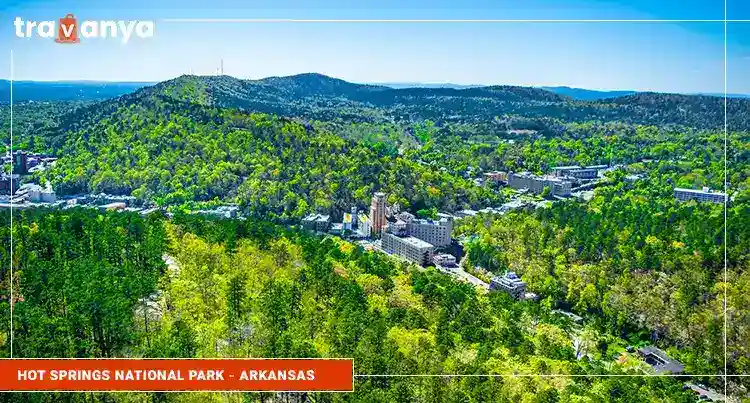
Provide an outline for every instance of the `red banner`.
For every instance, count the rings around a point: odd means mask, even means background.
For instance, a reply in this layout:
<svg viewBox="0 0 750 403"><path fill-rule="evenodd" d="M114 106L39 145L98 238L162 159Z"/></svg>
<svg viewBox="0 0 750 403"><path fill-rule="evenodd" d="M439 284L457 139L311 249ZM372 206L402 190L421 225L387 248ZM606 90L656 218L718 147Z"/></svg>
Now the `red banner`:
<svg viewBox="0 0 750 403"><path fill-rule="evenodd" d="M349 359L5 359L0 361L0 391L279 391L311 392L316 391L348 392L353 390L353 361Z"/></svg>

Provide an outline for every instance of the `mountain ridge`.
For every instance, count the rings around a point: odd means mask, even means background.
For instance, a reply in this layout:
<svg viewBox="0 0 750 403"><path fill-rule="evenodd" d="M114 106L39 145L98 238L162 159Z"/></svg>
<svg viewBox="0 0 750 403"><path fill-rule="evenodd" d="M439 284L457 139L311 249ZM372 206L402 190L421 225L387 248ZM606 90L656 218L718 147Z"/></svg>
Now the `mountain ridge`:
<svg viewBox="0 0 750 403"><path fill-rule="evenodd" d="M412 82L356 83L318 73L311 72L285 76L273 76L257 79L245 79L228 76L246 83L269 86L296 86L303 82L320 84L326 81L327 85L316 89L325 91L337 88L352 88L356 86L372 90L405 89L455 89L453 90L499 88L539 88L580 101L608 99L645 92L652 93L676 94L694 96L708 96L723 97L724 93L681 93L650 91L622 90L598 90L566 86L527 86L494 84L490 85L476 84L429 83ZM214 76L184 75L158 82L142 81L55 80L51 81L14 80L14 99L19 102L28 101L90 100L101 100L127 94L142 88L157 85L162 82L167 82L179 77L218 77ZM9 102L9 80L0 80L0 103ZM750 94L735 94L729 93L728 98L750 98Z"/></svg>
<svg viewBox="0 0 750 403"><path fill-rule="evenodd" d="M199 76L183 75L140 90L145 94L165 95L180 100L218 107L238 109L325 121L338 119L373 122L411 122L429 120L447 123L493 122L504 116L518 116L530 119L558 119L564 122L594 121L652 125L675 125L702 129L723 128L724 99L713 96L642 92L595 100L579 100L541 88L502 85L465 88L391 88L379 85L357 84L315 73L248 80L227 76ZM731 127L740 129L750 127L741 117L741 112L750 106L750 100L731 98L727 106Z"/></svg>

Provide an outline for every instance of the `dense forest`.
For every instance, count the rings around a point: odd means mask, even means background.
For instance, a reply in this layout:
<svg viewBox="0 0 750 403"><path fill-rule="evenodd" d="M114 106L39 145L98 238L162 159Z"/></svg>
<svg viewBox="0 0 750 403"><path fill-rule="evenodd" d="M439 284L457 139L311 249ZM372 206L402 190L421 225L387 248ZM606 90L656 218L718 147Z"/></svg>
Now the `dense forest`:
<svg viewBox="0 0 750 403"><path fill-rule="evenodd" d="M299 218L312 211L349 211L353 205L363 207L376 190L388 191L398 202L452 210L464 205L478 206L482 203L499 200L499 196L463 178L440 170L434 171L413 160L389 153L387 148L372 147L342 138L330 132L320 131L290 119L196 106L188 111L182 103L150 97L148 101L125 107L68 137L56 166L45 174L58 193L100 192L129 194L165 205L191 201L234 200L250 213L257 216L282 219Z"/></svg>
<svg viewBox="0 0 750 403"><path fill-rule="evenodd" d="M317 401L461 402L465 401L532 402L689 402L692 398L675 378L601 378L587 375L640 373L649 367L625 351L627 342L592 325L577 330L567 318L553 314L547 305L515 301L503 293L482 294L433 270L423 272L335 238L319 238L256 221L217 221L195 216L176 215L170 222L157 213L145 218L133 213L101 213L80 209L61 211L38 210L20 213L14 224L17 266L16 273L15 346L15 357L354 357L356 378L355 393L311 396L296 394L275 397L297 401L312 397ZM412 374L416 373L561 375L553 377L487 377L447 379L371 378L367 374ZM167 395L152 397L162 401L224 401L234 397L218 394ZM140 401L147 396L120 394L108 396L109 401ZM55 396L19 395L17 401L51 401ZM266 401L274 396L247 394L236 401ZM177 264L169 268L162 260L162 253L173 257ZM88 401L89 395L67 395L67 401ZM3 216L3 237L8 237L8 218ZM0 350L7 357L9 345L6 338ZM574 349L570 337L582 340ZM8 319L1 322L7 335Z"/></svg>
<svg viewBox="0 0 750 403"><path fill-rule="evenodd" d="M25 103L13 110L17 146L60 156L54 167L31 178L52 184L58 195L99 192L131 195L171 209L175 216L104 213L81 209L17 211L13 222L14 260L9 262L9 216L2 216L0 301L7 306L11 279L16 294L14 353L20 357L355 357L355 393L329 395L199 394L70 396L68 401L181 401L692 402L696 397L682 388L685 379L650 377L597 377L593 375L646 375L652 370L625 347L655 344L685 364L688 374L725 374L741 374L750 371L749 257L750 201L750 138L746 99L728 102L730 131L725 135L723 98L643 93L594 101L577 101L542 89L514 87L400 89L354 84L314 74L250 81L231 78L184 76L104 102ZM374 191L386 191L389 202L411 211L454 211L500 206L512 192L473 180L484 172L497 170L545 173L556 165L620 165L606 176L587 203L573 198L542 208L466 218L457 223L453 236L464 242L468 269L481 277L516 270L541 301L515 301L502 293L484 293L435 270L407 265L334 237L317 237L289 228L308 212L339 213L367 206ZM725 182L732 198L725 213L724 205L675 202L673 187L724 189ZM248 220L214 220L181 212L195 203L237 203ZM451 374L478 375L460 378L371 377L367 374ZM730 377L729 393L746 397L748 381ZM9 355L7 308L0 346L0 355ZM707 375L696 380L723 391L724 378ZM565 308L585 318L581 326L554 312ZM57 401L63 398L19 394L21 401Z"/></svg>
<svg viewBox="0 0 750 403"><path fill-rule="evenodd" d="M416 210L435 207L449 211L493 205L503 201L501 196L465 179L466 170L528 170L541 173L559 164L628 164L647 158L679 160L685 147L711 160L709 177L697 178L684 186L710 186L721 189L721 134L708 131L612 123L546 121L546 127L556 127L557 136L523 135L509 139L507 135L482 125L425 121L417 123L366 123L343 120L335 122L269 115L212 107L204 98L215 94L195 88L203 82L181 77L181 87L170 81L109 102L76 108L39 134L62 158L44 179L53 183L58 193L99 192L129 194L164 205L220 199L236 202L254 215L285 220L316 211L338 214L355 206L364 207L373 191L382 190L390 194L393 202ZM313 82L332 86L309 89L307 77L297 86L288 85L288 78L280 88L287 92L320 90L323 94L363 86L333 80ZM744 137L740 133L731 135L732 144L743 144ZM513 122L529 122L517 117ZM224 77L212 77L220 83ZM712 148L699 149L709 143Z"/></svg>
<svg viewBox="0 0 750 403"><path fill-rule="evenodd" d="M479 123L502 120L504 116L517 116L536 120L553 118L568 122L594 121L666 126L671 125L707 129L724 129L724 98L715 96L643 93L592 101L580 101L539 88L506 86L494 86L458 89L450 88L401 88L356 84L318 74L302 74L288 77L275 77L258 80L242 80L227 76L182 76L139 91L165 93L173 97L220 107L226 107L327 121L338 120L372 122L418 122L429 120L451 123ZM735 130L747 130L750 126L746 113L750 99L730 98L727 103L728 125Z"/></svg>

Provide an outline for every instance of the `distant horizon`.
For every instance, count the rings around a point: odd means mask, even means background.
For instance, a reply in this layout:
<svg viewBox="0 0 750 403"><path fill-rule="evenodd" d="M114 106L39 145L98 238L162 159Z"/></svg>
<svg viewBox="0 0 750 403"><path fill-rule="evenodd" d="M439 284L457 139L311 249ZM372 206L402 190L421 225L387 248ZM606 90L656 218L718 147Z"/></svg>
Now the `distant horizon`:
<svg viewBox="0 0 750 403"><path fill-rule="evenodd" d="M155 8L153 2L142 0L106 2L60 0L40 9L29 3L13 3L5 13L30 21L45 21L71 13L90 20L119 19L157 22L154 37L133 39L126 44L112 39L90 39L78 45L59 45L49 38L19 36L12 24L0 24L0 43L13 51L13 78L20 81L153 83L192 72L206 76L220 71L238 78L255 79L271 76L286 76L312 71L360 84L437 83L465 86L502 84L529 87L561 86L599 91L626 91L693 94L698 93L750 93L750 76L741 73L750 69L750 36L746 24L731 24L725 34L724 23L692 23L687 21L708 16L723 19L723 9L706 0L652 2L645 0L573 0L562 2L551 0L472 0L461 2L413 0L390 2L364 0L355 5L339 0L252 2L194 0L189 6L174 0ZM10 77L10 52L0 52L0 77ZM557 23L489 23L467 22L486 19L504 21L553 20ZM396 21L423 21L425 23L386 23ZM592 24L560 21L604 21ZM433 23L450 19L453 23ZM257 20L280 22L252 23Z"/></svg>
<svg viewBox="0 0 750 403"><path fill-rule="evenodd" d="M686 92L664 91L649 89L611 88L599 88L575 86L566 84L548 85L530 85L506 83L462 83L446 81L353 81L317 72L307 72L287 75L271 75L259 78L251 78L235 76L230 74L223 75L241 80L257 81L275 77L291 77L308 74L315 74L355 84L384 86L388 87L397 86L416 88L422 86L428 86L434 88L438 86L451 86L471 88L497 86L506 86L547 89L564 89L579 90L603 93L627 92L634 93L654 93L688 95L701 95L722 96L725 92ZM71 84L89 84L152 85L171 80L184 76L209 77L219 76L215 74L191 74L187 73L156 81L139 81L97 80L84 79L40 80L29 79L13 80L13 83ZM750 97L750 93L741 93L727 92L726 96L737 97ZM0 81L10 82L10 78L0 78Z"/></svg>

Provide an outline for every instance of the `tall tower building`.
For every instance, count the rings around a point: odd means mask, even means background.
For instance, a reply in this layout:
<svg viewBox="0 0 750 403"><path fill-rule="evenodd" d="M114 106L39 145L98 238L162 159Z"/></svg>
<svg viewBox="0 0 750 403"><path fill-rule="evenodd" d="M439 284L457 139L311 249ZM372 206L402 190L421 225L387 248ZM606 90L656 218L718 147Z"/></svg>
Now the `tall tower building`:
<svg viewBox="0 0 750 403"><path fill-rule="evenodd" d="M384 193L378 192L372 197L370 212L371 232L373 236L379 236L383 228L386 223L386 201Z"/></svg>
<svg viewBox="0 0 750 403"><path fill-rule="evenodd" d="M28 174L28 156L25 151L16 151L13 155L13 161L12 174L19 174L24 175Z"/></svg>

